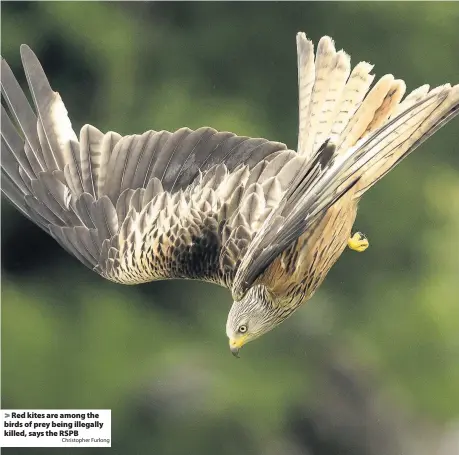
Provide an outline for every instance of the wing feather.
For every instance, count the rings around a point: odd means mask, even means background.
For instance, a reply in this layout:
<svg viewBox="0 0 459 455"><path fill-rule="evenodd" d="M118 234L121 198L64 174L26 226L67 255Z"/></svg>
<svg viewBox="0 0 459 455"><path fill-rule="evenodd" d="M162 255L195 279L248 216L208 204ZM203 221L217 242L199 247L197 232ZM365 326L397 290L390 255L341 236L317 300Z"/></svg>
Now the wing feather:
<svg viewBox="0 0 459 455"><path fill-rule="evenodd" d="M93 177L96 181L96 197L100 197L106 194L106 183L108 172L109 163L111 160L112 155L118 144L121 139L120 135L114 132L109 132L104 135L100 148L100 157L97 155L92 155L91 157L93 173Z"/></svg>
<svg viewBox="0 0 459 455"><path fill-rule="evenodd" d="M29 209L25 201L25 196L18 185L14 181L2 167L1 173L2 187L2 191L12 204L16 206L20 212L28 218L31 219L31 217L29 213ZM42 225L39 226L42 227Z"/></svg>
<svg viewBox="0 0 459 455"><path fill-rule="evenodd" d="M126 171L126 174L122 189L131 188L135 189L144 187L147 180L147 175L150 169L149 162L153 156L153 154L149 154L151 144L156 132L151 130L141 135L139 142L133 151L133 155L129 159L131 163L129 167Z"/></svg>
<svg viewBox="0 0 459 455"><path fill-rule="evenodd" d="M1 139L2 150L2 154L1 158L2 164L2 169L8 176L12 182L23 195L27 194L29 190L29 184L25 180L31 181L27 176L22 177L20 173L20 168L16 159L14 155L11 150L3 139Z"/></svg>
<svg viewBox="0 0 459 455"><path fill-rule="evenodd" d="M104 137L103 133L96 128L90 125L84 125L80 132L80 152L81 170L83 191L94 196L96 195L96 190L97 174L93 171L93 166L95 166L95 161L100 160L101 152L101 144Z"/></svg>
<svg viewBox="0 0 459 455"><path fill-rule="evenodd" d="M1 109L1 129L2 151L9 150L5 153L13 154L16 161L20 168L22 168L27 175L29 180L37 176L34 172L26 155L24 149L24 143L10 119L2 104Z"/></svg>
<svg viewBox="0 0 459 455"><path fill-rule="evenodd" d="M26 45L21 45L21 58L26 76L32 96L45 137L54 158L54 163L57 163L58 168L62 170L64 165L65 159L63 152L65 153L65 149L64 144L68 144L72 141L77 142L77 138L73 130L69 119L67 115L67 111L58 93L54 92L51 88L39 61L30 48ZM41 149L32 147L37 153L39 158Z"/></svg>

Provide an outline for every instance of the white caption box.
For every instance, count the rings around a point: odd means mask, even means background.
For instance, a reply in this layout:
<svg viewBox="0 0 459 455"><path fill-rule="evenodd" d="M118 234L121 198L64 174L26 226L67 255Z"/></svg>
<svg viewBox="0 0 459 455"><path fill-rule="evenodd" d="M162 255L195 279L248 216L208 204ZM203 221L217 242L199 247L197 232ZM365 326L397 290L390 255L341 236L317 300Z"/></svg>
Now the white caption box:
<svg viewBox="0 0 459 455"><path fill-rule="evenodd" d="M21 410L1 410L1 428L0 447L111 447L111 410L65 410L61 409Z"/></svg>

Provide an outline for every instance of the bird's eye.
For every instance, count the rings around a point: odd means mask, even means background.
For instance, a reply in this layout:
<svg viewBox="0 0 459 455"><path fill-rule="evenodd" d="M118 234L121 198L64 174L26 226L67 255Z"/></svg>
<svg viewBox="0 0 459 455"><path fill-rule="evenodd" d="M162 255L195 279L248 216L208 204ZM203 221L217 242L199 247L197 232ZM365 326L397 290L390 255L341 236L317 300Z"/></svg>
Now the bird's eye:
<svg viewBox="0 0 459 455"><path fill-rule="evenodd" d="M242 334L247 332L247 326L245 325L241 325L240 327L239 325L238 332Z"/></svg>

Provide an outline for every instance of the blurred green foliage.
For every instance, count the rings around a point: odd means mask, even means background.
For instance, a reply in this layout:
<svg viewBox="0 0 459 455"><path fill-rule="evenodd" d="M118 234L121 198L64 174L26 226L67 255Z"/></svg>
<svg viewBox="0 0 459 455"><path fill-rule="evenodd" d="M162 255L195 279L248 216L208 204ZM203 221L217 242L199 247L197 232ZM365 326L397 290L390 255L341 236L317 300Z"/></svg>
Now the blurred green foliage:
<svg viewBox="0 0 459 455"><path fill-rule="evenodd" d="M238 362L227 351L224 327L231 299L227 291L205 283L167 282L126 288L105 282L62 251L54 242L7 204L2 204L2 406L12 408L111 408L113 412L112 453L127 454L353 454L394 453L417 433L416 422L423 423L425 441L459 418L459 179L458 120L452 121L364 197L355 227L369 235L370 249L362 255L346 251L315 298L280 328L244 350ZM390 72L406 81L409 90L426 83L458 82L458 3L330 3L244 3L2 2L2 53L24 85L18 45L28 43L40 58L54 89L61 93L77 131L85 122L126 135L152 129L208 126L241 134L279 139L295 149L297 125L296 32L302 30L315 41L327 33L357 61L370 60L378 76ZM35 449L35 453L73 453L72 449ZM393 424L408 415L415 429ZM383 395L384 409L372 410ZM5 449L5 453L21 454L27 450ZM91 454L99 449L81 449L79 453Z"/></svg>

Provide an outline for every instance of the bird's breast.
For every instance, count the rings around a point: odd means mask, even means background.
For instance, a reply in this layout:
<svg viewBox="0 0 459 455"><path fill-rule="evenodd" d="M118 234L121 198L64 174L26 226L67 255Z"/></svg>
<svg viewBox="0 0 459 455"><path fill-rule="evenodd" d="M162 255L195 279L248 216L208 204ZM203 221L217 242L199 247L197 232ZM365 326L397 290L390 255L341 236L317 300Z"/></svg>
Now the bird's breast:
<svg viewBox="0 0 459 455"><path fill-rule="evenodd" d="M306 232L276 259L266 273L265 281L277 297L286 305L298 306L310 298L322 283L331 268L338 259L346 247L357 212L357 202L350 196L343 197L340 201L330 208L319 224L315 227L314 232Z"/></svg>

